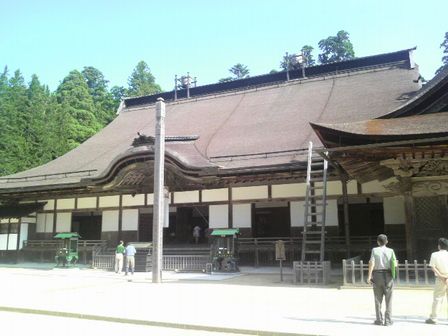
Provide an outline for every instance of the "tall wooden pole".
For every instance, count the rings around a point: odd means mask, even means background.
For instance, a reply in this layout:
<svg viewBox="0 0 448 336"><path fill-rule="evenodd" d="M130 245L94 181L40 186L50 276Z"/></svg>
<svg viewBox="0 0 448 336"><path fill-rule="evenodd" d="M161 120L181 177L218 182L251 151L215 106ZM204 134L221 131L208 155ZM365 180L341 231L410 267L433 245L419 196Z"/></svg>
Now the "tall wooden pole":
<svg viewBox="0 0 448 336"><path fill-rule="evenodd" d="M350 258L351 254L350 233L349 211L348 195L347 188L347 177L345 176L341 176L342 187L343 199L343 206L344 222L344 226L345 238L346 248L347 258Z"/></svg>
<svg viewBox="0 0 448 336"><path fill-rule="evenodd" d="M153 217L153 243L152 266L152 283L158 283L162 282L163 252L163 234L164 210L164 166L165 144L165 104L162 98L158 98L156 105L155 146L154 147L155 151L154 162L154 194Z"/></svg>

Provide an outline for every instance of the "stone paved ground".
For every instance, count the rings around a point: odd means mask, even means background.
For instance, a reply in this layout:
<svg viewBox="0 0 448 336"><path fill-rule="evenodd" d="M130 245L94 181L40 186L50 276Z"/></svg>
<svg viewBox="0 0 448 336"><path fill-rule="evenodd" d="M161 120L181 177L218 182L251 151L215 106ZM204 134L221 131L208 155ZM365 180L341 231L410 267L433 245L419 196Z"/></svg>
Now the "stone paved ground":
<svg viewBox="0 0 448 336"><path fill-rule="evenodd" d="M26 268L0 267L0 285L2 289L0 311L7 312L31 312L43 315L107 321L116 321L142 325L198 330L197 334L216 331L222 334L261 334L364 335L447 335L446 303L443 308L441 324L435 326L423 324L431 306L432 290L394 290L394 316L395 324L391 327L374 326L373 296L370 289L350 289L301 287L293 286L290 273L285 275L285 281L280 283L278 273L257 274L252 272L236 275L218 275L171 273L163 273L164 282L160 284L151 284L151 273L137 273L132 277L96 270L30 268L29 264Z"/></svg>

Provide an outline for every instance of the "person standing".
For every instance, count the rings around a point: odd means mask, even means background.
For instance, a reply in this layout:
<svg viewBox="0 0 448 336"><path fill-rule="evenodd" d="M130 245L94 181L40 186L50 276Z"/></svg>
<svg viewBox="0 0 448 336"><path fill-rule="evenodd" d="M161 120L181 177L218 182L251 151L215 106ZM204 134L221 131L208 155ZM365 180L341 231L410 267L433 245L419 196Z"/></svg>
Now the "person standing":
<svg viewBox="0 0 448 336"><path fill-rule="evenodd" d="M393 277L392 272L395 272L396 263L396 259L394 251L386 246L388 242L386 234L380 234L377 238L378 247L373 248L371 254L368 271L368 283L373 285L375 304L376 319L373 324L389 326L393 324L391 317L392 313L392 307ZM385 297L386 308L385 310L384 321L381 308L383 297Z"/></svg>
<svg viewBox="0 0 448 336"><path fill-rule="evenodd" d="M448 240L445 238L439 238L438 243L438 247L439 251L431 253L431 256L429 265L430 265L436 277L435 281L435 285L433 293L433 297L432 310L430 316L431 317L424 322L430 324L436 324L438 312L441 305L445 296L448 298Z"/></svg>
<svg viewBox="0 0 448 336"><path fill-rule="evenodd" d="M123 264L125 249L123 241L120 241L116 248L115 255L115 273L121 274L121 273L123 269Z"/></svg>
<svg viewBox="0 0 448 336"><path fill-rule="evenodd" d="M200 236L201 230L201 229L197 224L193 229L193 237L196 245L197 244L198 244Z"/></svg>
<svg viewBox="0 0 448 336"><path fill-rule="evenodd" d="M130 270L132 275L134 274L135 262L135 258L136 250L132 243L128 242L125 250L126 258L125 275L128 275L128 271Z"/></svg>

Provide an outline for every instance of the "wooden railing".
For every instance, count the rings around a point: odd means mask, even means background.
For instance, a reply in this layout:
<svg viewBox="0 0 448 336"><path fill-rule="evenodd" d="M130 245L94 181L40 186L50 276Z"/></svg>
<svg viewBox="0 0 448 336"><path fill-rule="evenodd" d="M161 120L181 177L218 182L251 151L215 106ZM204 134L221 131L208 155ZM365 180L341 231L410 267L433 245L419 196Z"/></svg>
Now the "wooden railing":
<svg viewBox="0 0 448 336"><path fill-rule="evenodd" d="M206 269L206 264L209 263L210 257L203 255L163 255L163 270L172 271L202 271ZM114 270L115 254L95 254L92 260L92 268L98 269L109 270ZM146 257L148 267L146 269L148 272L151 268L151 254Z"/></svg>
<svg viewBox="0 0 448 336"><path fill-rule="evenodd" d="M434 283L434 274L431 268L425 259L422 263L418 263L416 259L411 263L406 260L402 263L397 264L395 284L399 286L428 286ZM361 260L347 260L343 259L342 263L343 281L343 285L365 286L367 285L368 267L368 263Z"/></svg>
<svg viewBox="0 0 448 336"><path fill-rule="evenodd" d="M262 265L276 265L275 254L275 242L282 239L285 245L286 263L292 265L292 261L300 259L302 241L302 237L270 237L266 238L239 238L239 251L242 264L251 264L255 267ZM340 260L341 256L347 249L345 238L344 236L326 236L325 243L325 251L330 254L337 255L337 260ZM350 249L352 253L357 253L369 251L371 247L375 246L377 237L375 236L354 236L350 238ZM404 248L404 238L390 236L389 241L393 242L396 250L400 250L403 245Z"/></svg>
<svg viewBox="0 0 448 336"><path fill-rule="evenodd" d="M325 285L329 283L330 277L331 265L329 261L322 261L324 262L316 261L308 261L304 262L300 261L293 261L293 284L320 284Z"/></svg>

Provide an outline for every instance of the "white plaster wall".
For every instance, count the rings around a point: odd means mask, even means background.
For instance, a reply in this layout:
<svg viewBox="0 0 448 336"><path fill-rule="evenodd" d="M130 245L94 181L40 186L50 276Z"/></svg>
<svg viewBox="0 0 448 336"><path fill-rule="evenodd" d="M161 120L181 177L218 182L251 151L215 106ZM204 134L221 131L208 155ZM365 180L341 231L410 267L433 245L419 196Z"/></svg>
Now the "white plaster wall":
<svg viewBox="0 0 448 336"><path fill-rule="evenodd" d="M122 225L122 230L125 231L137 231L138 229L138 221L139 213L138 209L126 209L128 210L123 210Z"/></svg>
<svg viewBox="0 0 448 336"><path fill-rule="evenodd" d="M379 181L375 180L373 181L372 181L365 183L362 184L362 189L361 189L363 194L379 193L383 193L387 191L384 187Z"/></svg>
<svg viewBox="0 0 448 336"><path fill-rule="evenodd" d="M77 201L77 208L80 209L95 209L97 205L97 198L95 197L84 197L82 198L78 198Z"/></svg>
<svg viewBox="0 0 448 336"><path fill-rule="evenodd" d="M181 192L174 192L174 203L198 203L199 201L199 191L185 191Z"/></svg>
<svg viewBox="0 0 448 336"><path fill-rule="evenodd" d="M154 203L154 194L150 193L152 194L147 194L147 205L153 205Z"/></svg>
<svg viewBox="0 0 448 336"><path fill-rule="evenodd" d="M18 223L19 222L19 218L10 218L9 221L10 219L10 223Z"/></svg>
<svg viewBox="0 0 448 336"><path fill-rule="evenodd" d="M54 210L54 202L56 201L52 200L45 200L42 202L47 202L44 206L43 210L50 211Z"/></svg>
<svg viewBox="0 0 448 336"><path fill-rule="evenodd" d="M118 207L119 205L119 195L115 195L113 196L103 196L99 198L99 206L100 208L113 207Z"/></svg>
<svg viewBox="0 0 448 336"><path fill-rule="evenodd" d="M28 239L28 232L29 224L27 223L22 223L21 226L20 230L20 234L19 249L22 249L23 247L23 241L24 241Z"/></svg>
<svg viewBox="0 0 448 336"><path fill-rule="evenodd" d="M227 203L222 205L210 205L209 208L209 228L228 228L228 207Z"/></svg>
<svg viewBox="0 0 448 336"><path fill-rule="evenodd" d="M53 232L53 220L54 216L53 213L38 213L37 215L36 228L36 232L38 233Z"/></svg>
<svg viewBox="0 0 448 336"><path fill-rule="evenodd" d="M250 187L238 187L232 188L232 199L235 200L240 200L261 199L267 199L268 197L268 187L266 186L252 186Z"/></svg>
<svg viewBox="0 0 448 336"><path fill-rule="evenodd" d="M0 250L6 250L7 248L8 238L8 234L0 234Z"/></svg>
<svg viewBox="0 0 448 336"><path fill-rule="evenodd" d="M252 217L251 204L234 204L233 207L233 227L238 228L251 228Z"/></svg>
<svg viewBox="0 0 448 336"><path fill-rule="evenodd" d="M108 211L103 211L102 214L102 232L117 232L119 227L119 211L117 210L112 210Z"/></svg>
<svg viewBox="0 0 448 336"><path fill-rule="evenodd" d="M351 180L347 182L347 194L351 194L351 195L359 193L358 192L357 181L355 180Z"/></svg>
<svg viewBox="0 0 448 336"><path fill-rule="evenodd" d="M221 188L219 189L215 189L203 190L202 193L202 201L205 202L228 201L228 189L226 188Z"/></svg>
<svg viewBox="0 0 448 336"><path fill-rule="evenodd" d="M18 234L9 234L8 243L8 250L17 250L17 244Z"/></svg>
<svg viewBox="0 0 448 336"><path fill-rule="evenodd" d="M303 227L304 225L304 211L305 207L304 206L305 202L303 201L291 201L290 204L291 227Z"/></svg>
<svg viewBox="0 0 448 336"><path fill-rule="evenodd" d="M57 213L56 222L56 232L70 232L71 230L72 213L70 212L65 212L61 213Z"/></svg>
<svg viewBox="0 0 448 336"><path fill-rule="evenodd" d="M397 196L395 197L387 197L383 199L384 218L385 224L405 224L405 211L404 198L401 196Z"/></svg>
<svg viewBox="0 0 448 336"><path fill-rule="evenodd" d="M327 196L337 196L342 195L342 183L339 181L328 181L327 184Z"/></svg>
<svg viewBox="0 0 448 336"><path fill-rule="evenodd" d="M140 206L145 205L145 195L143 194L137 194L133 196L131 195L123 195L122 198L122 205L125 206Z"/></svg>
<svg viewBox="0 0 448 336"><path fill-rule="evenodd" d="M295 183L291 184L286 184L272 185L272 198L278 198L299 197L305 197L306 191L306 184L304 183Z"/></svg>
<svg viewBox="0 0 448 336"><path fill-rule="evenodd" d="M8 218L2 218L1 220L0 218L0 223L9 223L10 219Z"/></svg>
<svg viewBox="0 0 448 336"><path fill-rule="evenodd" d="M67 199L58 199L57 202L57 210L70 210L75 208L75 200L74 198L71 198Z"/></svg>
<svg viewBox="0 0 448 336"><path fill-rule="evenodd" d="M22 217L21 220L22 223L26 222L27 223L36 223L36 217Z"/></svg>
<svg viewBox="0 0 448 336"><path fill-rule="evenodd" d="M338 226L338 211L337 200L330 200L326 199L328 204L326 208L326 226Z"/></svg>
<svg viewBox="0 0 448 336"><path fill-rule="evenodd" d="M293 227L304 227L305 205L304 207L305 201L295 201L290 203L290 207L291 225ZM326 226L338 226L338 213L337 200L330 200L326 199L328 204L326 210ZM320 219L320 216L317 218Z"/></svg>

